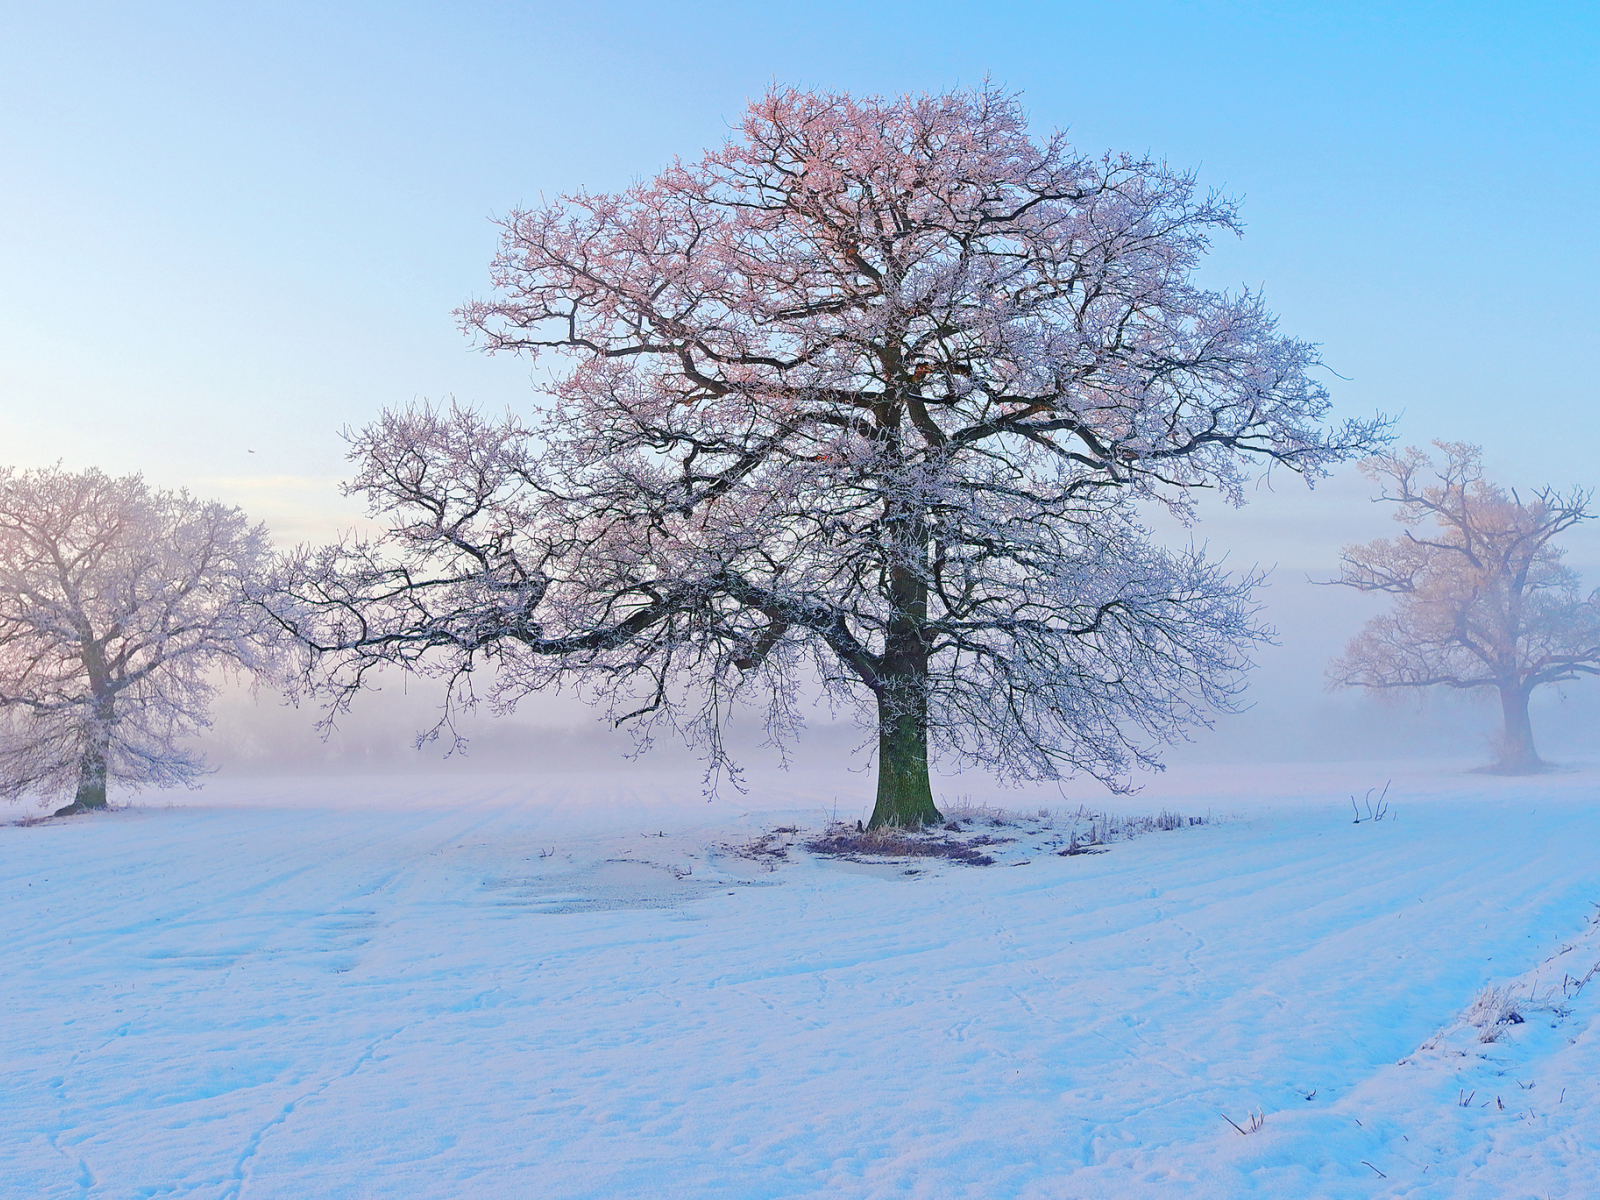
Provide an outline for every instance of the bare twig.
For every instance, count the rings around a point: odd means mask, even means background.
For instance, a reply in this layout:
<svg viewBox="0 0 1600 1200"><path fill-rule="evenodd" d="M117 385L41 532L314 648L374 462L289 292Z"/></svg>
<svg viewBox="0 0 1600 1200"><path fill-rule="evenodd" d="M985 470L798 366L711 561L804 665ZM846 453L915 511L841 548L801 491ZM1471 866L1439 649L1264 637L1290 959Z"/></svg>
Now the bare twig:
<svg viewBox="0 0 1600 1200"><path fill-rule="evenodd" d="M1240 1135L1247 1135L1259 1131L1264 1125L1264 1110L1259 1110L1255 1113L1250 1113L1247 1109L1248 1128L1243 1128L1224 1114L1220 1114Z"/></svg>
<svg viewBox="0 0 1600 1200"><path fill-rule="evenodd" d="M1392 783L1392 779L1385 784L1375 809L1371 799L1372 792L1377 788L1369 788L1364 798L1366 809L1366 817L1362 816L1361 810L1352 794L1350 798L1355 815L1354 823L1359 824L1365 820L1371 822L1383 820L1389 811L1386 801L1387 792Z"/></svg>

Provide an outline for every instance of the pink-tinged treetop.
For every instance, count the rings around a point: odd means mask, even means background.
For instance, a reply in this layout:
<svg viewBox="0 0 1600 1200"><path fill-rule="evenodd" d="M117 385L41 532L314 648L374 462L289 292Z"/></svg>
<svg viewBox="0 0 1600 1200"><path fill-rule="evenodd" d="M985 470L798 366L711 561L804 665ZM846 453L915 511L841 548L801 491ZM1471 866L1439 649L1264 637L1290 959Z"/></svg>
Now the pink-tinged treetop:
<svg viewBox="0 0 1600 1200"><path fill-rule="evenodd" d="M1289 464L1313 477L1377 431L1371 421L1323 430L1329 398L1304 372L1317 361L1313 346L1283 337L1257 295L1205 291L1191 277L1213 231L1239 228L1233 203L1195 194L1193 177L1149 160L1075 155L1059 133L1041 145L1029 137L1016 100L994 91L880 100L777 91L751 107L739 139L618 196L579 195L509 216L491 274L500 298L467 304L460 315L492 351L575 351L578 360L556 393L576 406L625 404L636 420L675 428L784 428L829 453L854 416L879 401L904 403L908 436L930 451L1018 437L1116 483L1214 484L1239 501L1243 449Z"/></svg>

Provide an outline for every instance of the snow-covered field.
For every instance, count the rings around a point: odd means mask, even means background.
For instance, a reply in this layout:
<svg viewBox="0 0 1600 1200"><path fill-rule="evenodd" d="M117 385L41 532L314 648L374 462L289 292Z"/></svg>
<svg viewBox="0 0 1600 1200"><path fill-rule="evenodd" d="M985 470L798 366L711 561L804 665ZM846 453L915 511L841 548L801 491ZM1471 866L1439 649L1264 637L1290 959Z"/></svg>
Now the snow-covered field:
<svg viewBox="0 0 1600 1200"><path fill-rule="evenodd" d="M1600 961L1600 771L1509 781L1431 768L1329 767L1183 768L1112 811L1218 816L1223 820L1116 843L1104 854L1057 856L1078 793L1052 816L982 832L1007 838L989 868L932 860L879 868L809 856L799 843L832 816L858 816L865 777L819 773L757 779L750 795L704 802L692 778L638 771L607 776L218 780L199 793L99 817L0 828L0 1193L7 1197L400 1197L853 1196L1002 1197L1586 1197L1600 1194L1600 981L1575 987ZM728 851L782 825L803 828L775 869ZM1512 986L1520 1023L1464 1023L1486 985ZM1353 824L1348 797L1392 775L1390 819ZM1036 812L1037 798L961 786L976 801Z"/></svg>

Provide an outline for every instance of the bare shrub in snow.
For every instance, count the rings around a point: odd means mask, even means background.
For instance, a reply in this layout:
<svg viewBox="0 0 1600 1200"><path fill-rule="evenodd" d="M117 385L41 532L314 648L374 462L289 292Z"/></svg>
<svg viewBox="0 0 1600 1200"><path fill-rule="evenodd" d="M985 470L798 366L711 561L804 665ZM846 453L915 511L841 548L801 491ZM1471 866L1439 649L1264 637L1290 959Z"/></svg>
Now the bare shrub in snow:
<svg viewBox="0 0 1600 1200"><path fill-rule="evenodd" d="M138 475L112 479L95 469L73 474L57 468L20 472L0 467L0 796L74 794L70 811L105 807L108 779L164 787L189 781L204 770L203 760L181 741L207 724L216 668L263 668L270 657L269 625L245 595L269 561L266 527L250 525L241 510L174 492L151 490Z"/></svg>
<svg viewBox="0 0 1600 1200"><path fill-rule="evenodd" d="M1084 771L1117 789L1165 743L1234 701L1250 649L1266 636L1250 594L1257 575L1234 577L1194 547L1173 552L1153 544L1136 507L1153 499L1187 519L1196 487L1242 504L1252 461L1315 477L1383 440L1380 420L1329 427L1314 347L1281 335L1258 294L1209 292L1193 279L1212 235L1238 232L1236 207L1156 159L1077 154L1061 134L1031 138L1016 98L988 89L883 100L776 89L754 102L729 143L616 195L577 194L508 216L491 274L497 293L460 311L488 349L558 364L540 422L490 421L463 409L393 411L352 437L355 491L390 528L383 538L300 552L284 569L277 614L309 649L308 677L345 706L371 671L388 664L440 673L465 704L480 666L495 668L490 703L504 711L534 690L574 680L645 741L664 725L705 750L713 775L729 765L721 734L731 704L753 702L780 746L800 723L797 689L811 677L877 729L878 785L873 827L936 823L929 754L1035 781Z"/></svg>

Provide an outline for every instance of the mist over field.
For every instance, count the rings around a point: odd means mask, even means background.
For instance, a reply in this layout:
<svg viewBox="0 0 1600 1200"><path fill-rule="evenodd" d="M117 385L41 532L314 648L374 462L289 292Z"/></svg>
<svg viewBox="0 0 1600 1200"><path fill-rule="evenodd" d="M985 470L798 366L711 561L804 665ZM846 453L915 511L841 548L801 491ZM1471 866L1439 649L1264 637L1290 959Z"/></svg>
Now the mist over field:
<svg viewBox="0 0 1600 1200"><path fill-rule="evenodd" d="M1383 603L1342 588L1315 585L1307 580L1332 578L1336 542L1320 567L1279 564L1258 595L1279 644L1259 649L1237 713L1216 713L1213 726L1167 748L1163 756L1170 765L1424 760L1471 770L1493 759L1501 714L1493 692L1460 693L1438 688L1390 699L1325 687L1326 663ZM270 688L253 697L246 688L227 686L214 712L215 728L199 742L221 774L413 772L450 773L635 770L698 779L702 768L694 751L665 733L641 756L626 729L618 730L573 691L530 697L511 715L495 716L484 705L458 722L467 743L462 753L447 757L443 739L416 748L416 736L436 723L442 696L435 680L386 676L381 690L362 696L326 738L313 727L323 714L315 700L288 708ZM1542 754L1557 763L1589 761L1600 754L1600 681L1582 681L1535 692L1530 709ZM819 703L806 709L807 727L791 750L795 769L866 770L872 731ZM763 743L756 712L743 711L736 718L729 740L750 768L773 768L779 755ZM1253 542L1239 536L1243 513L1228 530L1230 565L1274 561L1268 553L1288 549L1268 531ZM1369 523L1349 540L1391 535L1392 524L1365 507L1345 505L1342 512ZM1098 783L1080 778L1061 784L1067 797L1090 799L1106 795ZM1265 526L1278 523L1274 496L1263 496L1244 512ZM1191 530L1198 541L1210 532L1204 519ZM1589 550L1592 538L1573 538L1578 552Z"/></svg>
<svg viewBox="0 0 1600 1200"><path fill-rule="evenodd" d="M1386 601L1323 583L1336 577L1340 546L1395 536L1402 530L1353 468L1344 467L1312 489L1286 473L1262 477L1239 509L1205 498L1188 528L1158 509L1144 513L1159 538L1171 547L1200 542L1236 572L1259 566L1271 571L1256 595L1278 644L1258 648L1237 713L1216 713L1213 729L1197 729L1163 753L1168 764L1423 760L1473 769L1493 759L1499 727L1499 704L1491 689L1465 693L1436 688L1391 698L1326 688L1326 666L1367 619L1385 610ZM314 700L290 709L268 688L255 697L237 686L226 686L214 714L216 726L201 742L212 762L224 773L582 771L586 769L672 771L691 781L702 771L695 754L665 733L640 757L627 730L615 730L573 691L530 697L510 716L493 716L484 706L458 723L467 743L463 753L447 757L442 740L417 749L415 736L436 723L441 698L436 681L390 675L379 691L362 697L326 739L313 728L322 712ZM332 539L346 530L376 531L357 497L341 498L331 480L317 485L263 480L249 488L257 516L268 519L280 548ZM1600 681L1582 681L1535 691L1530 710L1542 754L1559 764L1600 757ZM795 768L865 768L871 730L821 705L806 709L807 726L791 756ZM1600 522L1589 522L1559 539L1587 591L1600 585ZM779 761L760 734L755 713L741 712L729 737L746 766L771 767ZM1062 785L1073 798L1105 795L1095 781L1078 779ZM1552 477L1556 486L1584 482Z"/></svg>

